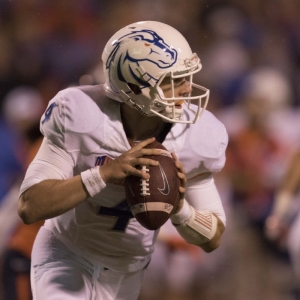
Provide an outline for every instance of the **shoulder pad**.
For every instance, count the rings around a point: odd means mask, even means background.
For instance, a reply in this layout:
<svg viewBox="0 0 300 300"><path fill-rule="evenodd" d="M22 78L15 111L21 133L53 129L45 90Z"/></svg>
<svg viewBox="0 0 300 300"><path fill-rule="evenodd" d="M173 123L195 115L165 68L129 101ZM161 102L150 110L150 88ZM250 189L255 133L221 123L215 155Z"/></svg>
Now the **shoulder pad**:
<svg viewBox="0 0 300 300"><path fill-rule="evenodd" d="M76 139L76 135L93 131L99 126L101 118L99 115L100 111L96 103L85 93L78 88L72 87L61 91L51 100L44 114L41 119L40 128L43 135L59 146L67 150L72 150L72 139Z"/></svg>

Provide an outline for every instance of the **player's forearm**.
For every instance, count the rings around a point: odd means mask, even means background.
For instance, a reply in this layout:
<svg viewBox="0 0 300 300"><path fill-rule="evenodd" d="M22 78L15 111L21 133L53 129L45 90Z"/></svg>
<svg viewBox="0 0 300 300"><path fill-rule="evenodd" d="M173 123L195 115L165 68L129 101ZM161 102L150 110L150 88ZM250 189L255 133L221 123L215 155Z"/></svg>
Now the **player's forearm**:
<svg viewBox="0 0 300 300"><path fill-rule="evenodd" d="M84 201L88 196L81 179L81 176L76 176L66 180L46 180L34 185L27 190L20 196L18 204L18 212L24 223L29 224L39 221L55 217L64 213L75 207Z"/></svg>
<svg viewBox="0 0 300 300"><path fill-rule="evenodd" d="M221 241L221 237L225 229L223 222L214 214L207 210L198 211L191 207L185 200L182 208L178 213L171 216L171 220L180 235L189 243L196 245L200 247L206 252L210 252L214 250L219 247Z"/></svg>

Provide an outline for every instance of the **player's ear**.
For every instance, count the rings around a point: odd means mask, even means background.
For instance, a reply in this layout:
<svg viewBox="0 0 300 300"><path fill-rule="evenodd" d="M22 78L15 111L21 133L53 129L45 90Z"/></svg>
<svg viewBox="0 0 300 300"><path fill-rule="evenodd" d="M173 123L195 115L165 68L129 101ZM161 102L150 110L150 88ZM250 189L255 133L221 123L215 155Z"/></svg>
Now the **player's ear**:
<svg viewBox="0 0 300 300"><path fill-rule="evenodd" d="M127 83L129 87L134 93L135 94L137 95L142 93L140 87L136 85L131 83Z"/></svg>

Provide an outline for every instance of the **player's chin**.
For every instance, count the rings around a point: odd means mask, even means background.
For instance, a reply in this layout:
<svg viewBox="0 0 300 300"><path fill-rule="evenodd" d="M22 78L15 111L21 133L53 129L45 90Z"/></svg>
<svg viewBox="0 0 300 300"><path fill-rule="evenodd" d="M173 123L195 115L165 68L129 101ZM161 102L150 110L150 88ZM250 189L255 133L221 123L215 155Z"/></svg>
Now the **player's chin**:
<svg viewBox="0 0 300 300"><path fill-rule="evenodd" d="M173 119L174 115L176 120L181 120L181 118L183 114L183 109L182 105L177 105L172 108L168 109L166 109L165 114L165 115L171 119Z"/></svg>

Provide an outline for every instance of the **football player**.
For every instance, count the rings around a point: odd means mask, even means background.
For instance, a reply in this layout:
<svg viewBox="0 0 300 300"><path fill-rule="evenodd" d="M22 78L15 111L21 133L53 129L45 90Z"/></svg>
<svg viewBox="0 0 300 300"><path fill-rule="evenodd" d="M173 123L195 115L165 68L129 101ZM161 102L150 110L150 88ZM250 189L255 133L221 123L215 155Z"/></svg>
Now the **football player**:
<svg viewBox="0 0 300 300"><path fill-rule="evenodd" d="M126 176L132 175L147 179L149 175L137 169L136 165L157 166L157 161L142 157L146 155L159 155L160 151L156 149L144 149L145 146L157 139L173 154L181 183L179 190L181 199L171 218L173 224L184 239L210 253L219 246L226 220L222 204L213 179L213 173L220 171L225 163L225 152L228 137L224 125L205 109L209 98L209 90L193 82L193 75L201 70L200 59L191 50L185 38L177 30L161 22L145 21L128 25L114 34L105 46L102 56L106 81L104 85L72 87L59 92L50 102L41 120L40 127L44 137L40 150L28 169L20 191L18 210L20 216L26 224L46 219L45 224L38 233L32 254L32 287L35 299L137 299L139 294L145 270L150 261L158 231L151 231L141 226L133 216L126 202L123 183Z"/></svg>
<svg viewBox="0 0 300 300"><path fill-rule="evenodd" d="M272 210L266 221L265 233L269 239L279 246L280 250L286 250L291 258L292 267L296 277L296 281L299 286L300 278L300 205L299 198L300 176L300 148L292 156L288 166L280 184L275 194L274 202ZM298 292L300 295L300 291L298 287Z"/></svg>

